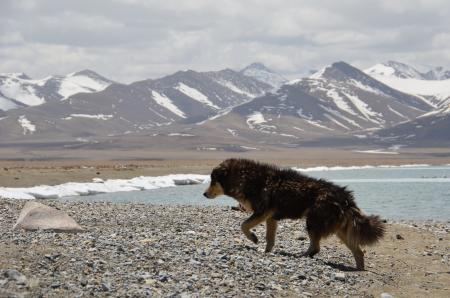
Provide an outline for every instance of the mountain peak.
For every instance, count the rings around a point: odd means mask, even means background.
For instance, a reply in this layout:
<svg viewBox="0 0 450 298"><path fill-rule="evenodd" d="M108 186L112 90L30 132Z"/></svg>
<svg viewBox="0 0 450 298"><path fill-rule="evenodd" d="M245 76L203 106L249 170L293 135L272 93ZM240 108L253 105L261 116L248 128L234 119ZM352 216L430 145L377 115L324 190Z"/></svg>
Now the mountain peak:
<svg viewBox="0 0 450 298"><path fill-rule="evenodd" d="M268 68L264 64L256 62L249 65L239 72L245 75L256 79L272 86L276 89L278 88L288 80L283 76Z"/></svg>
<svg viewBox="0 0 450 298"><path fill-rule="evenodd" d="M242 69L241 72L244 72L248 70L255 70L264 71L272 73L276 73L270 69L263 64L259 62L254 62Z"/></svg>
<svg viewBox="0 0 450 298"><path fill-rule="evenodd" d="M423 79L423 75L417 70L413 67L404 63L390 60L386 62L377 64L365 70L366 73L370 75L391 77L406 78Z"/></svg>
<svg viewBox="0 0 450 298"><path fill-rule="evenodd" d="M13 78L26 80L30 80L31 78L27 75L24 73L21 72L17 73L0 73L1 76L13 77Z"/></svg>

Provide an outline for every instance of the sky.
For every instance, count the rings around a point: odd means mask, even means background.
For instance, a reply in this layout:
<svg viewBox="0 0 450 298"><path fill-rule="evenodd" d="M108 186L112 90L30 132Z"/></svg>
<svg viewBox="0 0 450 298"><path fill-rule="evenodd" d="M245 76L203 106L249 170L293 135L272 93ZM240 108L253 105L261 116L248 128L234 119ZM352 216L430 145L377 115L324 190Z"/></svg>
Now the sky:
<svg viewBox="0 0 450 298"><path fill-rule="evenodd" d="M336 61L345 61L361 68L368 67L379 62L393 60L411 64L421 69L439 65L450 69L450 0L220 0L162 0L0 0L0 72L23 72L34 78L41 78L56 74L65 74L85 69L91 69L107 77L124 83L167 75L180 70L190 69L201 71L229 68L238 70L253 62L260 62L289 78L293 78Z"/></svg>

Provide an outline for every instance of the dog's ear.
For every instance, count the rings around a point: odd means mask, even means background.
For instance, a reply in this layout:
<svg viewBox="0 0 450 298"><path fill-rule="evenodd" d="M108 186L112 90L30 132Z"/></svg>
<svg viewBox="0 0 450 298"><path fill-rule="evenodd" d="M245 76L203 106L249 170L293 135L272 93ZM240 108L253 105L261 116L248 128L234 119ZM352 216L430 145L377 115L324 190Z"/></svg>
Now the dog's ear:
<svg viewBox="0 0 450 298"><path fill-rule="evenodd" d="M227 168L227 167L222 164L215 168L214 168L211 174L211 181L215 181L221 183L219 184L223 184L228 173Z"/></svg>

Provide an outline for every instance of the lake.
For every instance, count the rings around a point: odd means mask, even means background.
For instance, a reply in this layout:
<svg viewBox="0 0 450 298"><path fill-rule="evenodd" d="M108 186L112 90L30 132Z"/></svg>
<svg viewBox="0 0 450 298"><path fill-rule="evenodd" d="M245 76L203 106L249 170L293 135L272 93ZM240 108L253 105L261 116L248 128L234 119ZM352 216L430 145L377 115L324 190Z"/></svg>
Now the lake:
<svg viewBox="0 0 450 298"><path fill-rule="evenodd" d="M450 220L450 166L409 166L407 167L391 167L357 168L331 170L327 168L315 170L306 170L305 174L319 178L329 179L337 184L348 186L354 193L358 206L369 214L378 214L385 218L400 219L425 219ZM193 185L162 188L151 190L111 193L86 196L67 197L63 200L125 202L136 202L158 204L218 205L236 205L234 200L224 196L211 200L204 198L202 194L207 186L205 183L198 185Z"/></svg>

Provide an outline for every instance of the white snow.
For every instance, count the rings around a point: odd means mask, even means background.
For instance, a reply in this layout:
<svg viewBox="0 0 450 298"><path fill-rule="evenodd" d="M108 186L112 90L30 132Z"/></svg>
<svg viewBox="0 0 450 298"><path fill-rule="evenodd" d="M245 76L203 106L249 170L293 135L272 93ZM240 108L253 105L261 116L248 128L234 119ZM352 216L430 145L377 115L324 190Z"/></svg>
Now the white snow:
<svg viewBox="0 0 450 298"><path fill-rule="evenodd" d="M378 75L390 77L400 77L400 76L408 78L419 79L423 78L422 74L412 67L408 65L401 63L393 61L387 61L389 62L377 64L365 70L364 70L367 74L372 75Z"/></svg>
<svg viewBox="0 0 450 298"><path fill-rule="evenodd" d="M182 83L179 83L175 88L189 97L201 103L211 107L215 109L220 109L220 107L219 107L209 100L208 97L196 89L188 86Z"/></svg>
<svg viewBox="0 0 450 298"><path fill-rule="evenodd" d="M356 96L351 94L345 93L343 91L343 93L363 115L366 119L374 123L379 124L380 124L380 120L376 119L371 118L373 117L380 116L380 114L372 110L369 105L364 102Z"/></svg>
<svg viewBox="0 0 450 298"><path fill-rule="evenodd" d="M236 130L231 129L227 129L227 130L231 135L235 137L238 136L238 132L237 134Z"/></svg>
<svg viewBox="0 0 450 298"><path fill-rule="evenodd" d="M438 105L450 98L450 79L444 80L430 80L412 79L408 79L393 77L389 77L377 75L373 75L376 79L389 86L400 91L411 94L421 96L431 96L435 97L437 101L433 103Z"/></svg>
<svg viewBox="0 0 450 298"><path fill-rule="evenodd" d="M7 111L7 110L14 109L18 107L19 106L10 100L0 95L0 110Z"/></svg>
<svg viewBox="0 0 450 298"><path fill-rule="evenodd" d="M28 106L34 106L42 104L45 102L45 99L37 96L36 91L33 87L29 85L25 85L25 82L29 81L29 80L18 78L7 78L0 86L0 91L3 95L7 97L15 100L24 104Z"/></svg>
<svg viewBox="0 0 450 298"><path fill-rule="evenodd" d="M183 111L180 110L172 101L172 100L163 94L161 94L153 90L152 91L152 96L156 103L162 106L178 116L182 118L186 118L186 116Z"/></svg>
<svg viewBox="0 0 450 298"><path fill-rule="evenodd" d="M327 69L328 68L332 66L328 66L326 67L325 67L316 72L309 76L309 78L314 79L321 79L323 75Z"/></svg>
<svg viewBox="0 0 450 298"><path fill-rule="evenodd" d="M168 136L180 136L187 137L191 137L196 136L192 134L180 133L169 133Z"/></svg>
<svg viewBox="0 0 450 298"><path fill-rule="evenodd" d="M85 118L101 120L108 120L114 117L112 116L114 115L98 114L70 114L70 116L68 117L63 118L63 120L70 120L74 118Z"/></svg>
<svg viewBox="0 0 450 298"><path fill-rule="evenodd" d="M65 98L66 98L77 93L84 92L88 93L101 91L110 85L109 83L102 81L97 80L85 75L69 74L61 80L60 88L57 92Z"/></svg>
<svg viewBox="0 0 450 298"><path fill-rule="evenodd" d="M385 151L381 149L376 149L372 150L355 150L354 152L360 153L377 154L382 154L395 155L400 153L393 151Z"/></svg>
<svg viewBox="0 0 450 298"><path fill-rule="evenodd" d="M56 199L69 196L80 196L125 191L148 190L167 187L173 187L177 185L204 183L209 179L209 175L185 174L172 174L172 175L152 177L146 176L142 176L129 179L113 179L103 180L98 178L89 183L80 183L70 182L53 186L43 185L25 188L16 188L0 187L0 197L4 198L21 199Z"/></svg>
<svg viewBox="0 0 450 298"><path fill-rule="evenodd" d="M241 145L240 147L247 150L261 150L259 148L246 146Z"/></svg>
<svg viewBox="0 0 450 298"><path fill-rule="evenodd" d="M409 120L409 118L399 112L394 109L389 105L387 106L389 110L393 112L395 114L407 120Z"/></svg>
<svg viewBox="0 0 450 298"><path fill-rule="evenodd" d="M251 68L246 68L242 73L247 76L252 77L258 80L268 84L274 87L274 89L277 89L286 82L287 82L287 79L277 73L263 69L259 68L253 68L249 67Z"/></svg>
<svg viewBox="0 0 450 298"><path fill-rule="evenodd" d="M343 97L340 96L338 92L334 89L329 89L327 92L327 96L328 96L333 99L334 102L338 108L353 115L355 115L357 114L348 104Z"/></svg>
<svg viewBox="0 0 450 298"><path fill-rule="evenodd" d="M347 130L350 130L350 128L346 126L330 115L326 113L324 113L324 116L339 126Z"/></svg>
<svg viewBox="0 0 450 298"><path fill-rule="evenodd" d="M25 116L26 115L23 115L18 118L18 121L21 126L22 126L23 130L23 135L32 134L36 131L36 126L29 121Z"/></svg>

